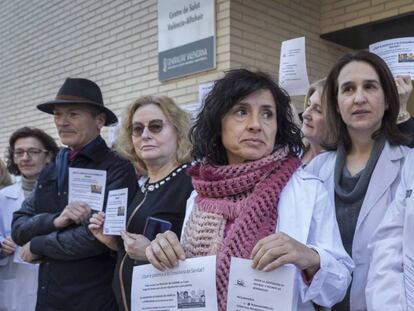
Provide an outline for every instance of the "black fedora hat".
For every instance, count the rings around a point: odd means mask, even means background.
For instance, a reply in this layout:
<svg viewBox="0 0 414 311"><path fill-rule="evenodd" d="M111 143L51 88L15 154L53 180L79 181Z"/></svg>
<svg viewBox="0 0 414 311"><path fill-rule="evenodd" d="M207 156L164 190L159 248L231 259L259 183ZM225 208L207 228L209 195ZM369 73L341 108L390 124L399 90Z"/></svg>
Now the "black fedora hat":
<svg viewBox="0 0 414 311"><path fill-rule="evenodd" d="M49 101L45 103L37 105L37 108L42 111L50 114L54 114L54 108L56 105L67 104L86 104L95 107L106 115L106 119L105 126L116 123L118 121L116 115L110 110L104 106L102 94L98 85L91 80L79 78L67 78L57 94L55 100Z"/></svg>

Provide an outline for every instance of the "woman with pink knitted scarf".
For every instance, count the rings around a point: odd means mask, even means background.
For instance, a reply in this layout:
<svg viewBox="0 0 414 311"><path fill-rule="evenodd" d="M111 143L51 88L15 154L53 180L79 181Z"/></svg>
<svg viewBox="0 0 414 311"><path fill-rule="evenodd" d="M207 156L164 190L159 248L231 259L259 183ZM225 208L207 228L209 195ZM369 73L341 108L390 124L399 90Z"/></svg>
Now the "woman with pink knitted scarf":
<svg viewBox="0 0 414 311"><path fill-rule="evenodd" d="M240 69L230 71L221 79L217 81L209 94L192 130L193 155L198 164L189 169L195 191L187 203L187 210L180 242L173 232L160 233L146 250L147 259L159 270L170 269L186 258L213 255L217 256L217 272L216 279L219 311L226 311L228 282L231 257L252 259L252 267L259 270L271 271L285 264L293 264L298 268L295 279L294 310L315 310L317 304L328 308L342 299L350 282L353 263L343 248L332 205L320 180L302 170L298 156L303 147L299 128L294 123L288 95L265 73Z"/></svg>

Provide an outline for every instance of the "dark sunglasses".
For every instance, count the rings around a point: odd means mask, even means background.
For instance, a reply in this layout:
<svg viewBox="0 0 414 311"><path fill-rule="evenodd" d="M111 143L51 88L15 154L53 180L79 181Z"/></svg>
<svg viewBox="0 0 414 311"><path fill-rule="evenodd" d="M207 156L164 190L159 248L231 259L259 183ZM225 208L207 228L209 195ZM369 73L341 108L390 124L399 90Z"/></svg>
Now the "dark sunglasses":
<svg viewBox="0 0 414 311"><path fill-rule="evenodd" d="M164 124L164 121L159 119L155 119L157 120L153 120L149 121L148 125L145 126L145 125L139 122L135 123L133 123L132 128L132 136L139 137L143 134L145 127L153 134L157 134L161 132L163 128Z"/></svg>

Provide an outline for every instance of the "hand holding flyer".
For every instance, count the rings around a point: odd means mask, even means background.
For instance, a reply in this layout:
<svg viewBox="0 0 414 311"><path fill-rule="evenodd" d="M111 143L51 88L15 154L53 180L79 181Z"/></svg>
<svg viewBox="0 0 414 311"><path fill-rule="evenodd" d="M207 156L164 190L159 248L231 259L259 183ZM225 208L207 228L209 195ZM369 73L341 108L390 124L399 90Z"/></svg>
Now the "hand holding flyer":
<svg viewBox="0 0 414 311"><path fill-rule="evenodd" d="M132 311L155 310L161 309L166 311L181 310L217 311L216 274L216 256L207 256L188 259L181 261L177 267L166 271L160 271L151 265L143 265L134 267L132 284L131 301Z"/></svg>
<svg viewBox="0 0 414 311"><path fill-rule="evenodd" d="M103 233L107 235L121 235L121 231L125 230L126 224L126 217L128 194L128 188L109 191L105 214L105 220L103 229Z"/></svg>
<svg viewBox="0 0 414 311"><path fill-rule="evenodd" d="M17 247L13 256L13 261L14 263L23 264L31 264L29 263L24 261L21 257L21 247Z"/></svg>
<svg viewBox="0 0 414 311"><path fill-rule="evenodd" d="M105 193L106 179L106 171L102 170L84 169L71 167L69 170L69 190L68 199L69 203L74 201L78 201L87 203L91 209L98 211L102 211L103 207Z"/></svg>
<svg viewBox="0 0 414 311"><path fill-rule="evenodd" d="M369 46L369 51L379 56L386 62L392 73L394 77L401 75L410 75L414 81L414 37L407 37L405 38L399 38L387 40L375 43Z"/></svg>
<svg viewBox="0 0 414 311"><path fill-rule="evenodd" d="M252 260L232 257L231 262L228 290L227 311L248 311L252 310L261 311L292 311L293 299L293 291L296 268L292 265L286 265L270 272L265 272L251 268Z"/></svg>

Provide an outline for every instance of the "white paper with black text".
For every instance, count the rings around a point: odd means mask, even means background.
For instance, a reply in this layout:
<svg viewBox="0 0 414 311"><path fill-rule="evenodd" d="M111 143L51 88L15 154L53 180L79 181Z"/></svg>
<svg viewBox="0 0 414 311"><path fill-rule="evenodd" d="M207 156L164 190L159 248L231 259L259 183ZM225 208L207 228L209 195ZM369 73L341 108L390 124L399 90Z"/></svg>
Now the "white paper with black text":
<svg viewBox="0 0 414 311"><path fill-rule="evenodd" d="M279 85L287 91L290 96L305 95L309 86L306 62L305 43L305 37L301 37L282 42L280 54L279 75Z"/></svg>
<svg viewBox="0 0 414 311"><path fill-rule="evenodd" d="M106 179L106 171L102 170L75 168L70 167L69 170L69 203L77 201L87 203L91 209L98 211L102 211L103 207L105 193Z"/></svg>
<svg viewBox="0 0 414 311"><path fill-rule="evenodd" d="M103 229L103 233L107 235L121 235L121 231L125 230L126 224L126 217L128 197L128 188L123 188L109 191L105 213L105 220Z"/></svg>
<svg viewBox="0 0 414 311"><path fill-rule="evenodd" d="M387 64L391 71L394 76L403 75L410 75L412 80L414 80L414 37L407 37L403 38L399 38L382 41L369 45L369 51L381 57Z"/></svg>
<svg viewBox="0 0 414 311"><path fill-rule="evenodd" d="M231 262L228 288L227 311L292 311L294 281L296 269L293 265L285 265L275 270L268 272L258 270L251 268L252 260L232 257Z"/></svg>
<svg viewBox="0 0 414 311"><path fill-rule="evenodd" d="M143 311L154 310L173 311L177 310L194 311L217 311L216 274L216 256L190 258L180 262L177 267L163 271L159 271L151 265L147 265L135 266L133 272L131 299L131 303L132 311Z"/></svg>

